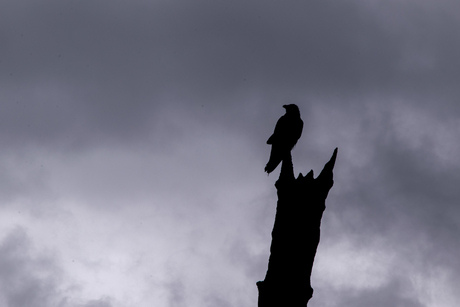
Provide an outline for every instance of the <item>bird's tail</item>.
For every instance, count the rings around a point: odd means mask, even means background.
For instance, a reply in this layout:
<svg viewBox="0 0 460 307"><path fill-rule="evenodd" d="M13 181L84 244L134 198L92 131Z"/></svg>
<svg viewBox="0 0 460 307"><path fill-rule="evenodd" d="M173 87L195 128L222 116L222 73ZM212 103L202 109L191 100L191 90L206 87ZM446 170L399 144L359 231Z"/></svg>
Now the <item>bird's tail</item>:
<svg viewBox="0 0 460 307"><path fill-rule="evenodd" d="M280 164L281 160L282 159L270 159L270 160L266 165L264 170L269 174L276 169L276 167Z"/></svg>

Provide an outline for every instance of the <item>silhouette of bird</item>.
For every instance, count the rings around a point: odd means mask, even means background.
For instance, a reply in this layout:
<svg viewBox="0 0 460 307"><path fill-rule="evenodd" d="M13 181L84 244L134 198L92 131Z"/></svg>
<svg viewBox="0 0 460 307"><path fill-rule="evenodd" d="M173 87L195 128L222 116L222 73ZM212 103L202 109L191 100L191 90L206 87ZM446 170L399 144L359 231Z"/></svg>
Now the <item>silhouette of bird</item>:
<svg viewBox="0 0 460 307"><path fill-rule="evenodd" d="M267 144L273 145L272 146L269 160L265 167L265 172L270 173L275 169L284 158L293 148L302 134L303 124L298 106L294 104L284 105L283 106L286 110L286 112L277 122L273 133L267 141Z"/></svg>

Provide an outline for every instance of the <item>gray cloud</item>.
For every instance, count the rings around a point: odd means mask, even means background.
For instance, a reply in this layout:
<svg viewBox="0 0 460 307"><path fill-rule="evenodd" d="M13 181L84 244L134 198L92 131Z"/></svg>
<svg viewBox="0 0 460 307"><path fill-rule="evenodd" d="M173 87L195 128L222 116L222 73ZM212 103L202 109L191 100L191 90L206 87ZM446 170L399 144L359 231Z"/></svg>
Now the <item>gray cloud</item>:
<svg viewBox="0 0 460 307"><path fill-rule="evenodd" d="M169 304L171 307L182 306L186 304L186 300L184 290L185 286L183 282L179 280L175 280L168 285L170 297L169 298Z"/></svg>
<svg viewBox="0 0 460 307"><path fill-rule="evenodd" d="M420 302L415 298L411 297L404 293L406 290L408 282L403 280L392 280L387 284L377 289L372 289L353 292L343 293L343 299L338 303L343 306L358 307L374 306L376 307L392 305L390 306L407 307L422 307L427 306L424 302Z"/></svg>
<svg viewBox="0 0 460 307"><path fill-rule="evenodd" d="M112 306L109 299L104 298L102 299L96 300L92 300L85 304L83 307L110 307Z"/></svg>
<svg viewBox="0 0 460 307"><path fill-rule="evenodd" d="M23 228L18 227L7 234L0 244L0 283L2 291L0 293L0 301L2 305L7 307L38 306L48 307L52 306L61 307L81 306L88 307L108 307L112 306L109 299L92 300L82 305L68 295L69 290L62 286L68 283L64 274L53 254L37 254L33 247L34 245Z"/></svg>
<svg viewBox="0 0 460 307"><path fill-rule="evenodd" d="M58 294L57 286L59 279L59 271L55 264L50 258L46 257L32 258L29 254L30 244L24 232L20 229L16 229L7 236L3 241L0 248L0 264L2 291L1 298L5 305L17 307L26 306L50 306L57 303L54 299L59 299Z"/></svg>
<svg viewBox="0 0 460 307"><path fill-rule="evenodd" d="M146 136L159 111L172 102L178 109L187 105L216 105L220 111L247 101L249 95L267 103L278 103L284 99L301 99L318 96L334 97L346 95L351 98L372 94L386 95L391 94L420 96L420 90L434 98L451 101L458 91L452 83L458 70L455 54L460 46L452 31L457 21L442 8L434 9L430 6L422 4L415 10L406 9L403 4L392 3L391 12L401 10L389 20L377 10L366 8L359 0L340 4L327 2L316 3L300 2L261 5L254 1L237 2L230 4L200 1L191 4L166 2L155 5L136 2L107 6L84 2L67 4L50 0L38 6L31 4L9 9L16 14L3 14L3 38L7 43L1 55L2 77L5 85L3 111L4 138L36 140L40 145L43 141L57 139L75 145L115 138L125 141Z"/></svg>
<svg viewBox="0 0 460 307"><path fill-rule="evenodd" d="M0 209L9 212L15 208L36 213L53 207L73 213L69 202L92 210L96 221L101 211L117 215L126 207L162 216L177 227L167 228L173 233L152 235L173 237L185 232L201 248L215 244L221 248L222 262L241 273L227 283L239 283L246 278L262 279L267 259L260 246L266 241L267 249L276 198L272 184L277 176L258 176L269 156L265 142L282 111L281 104L298 103L305 123L304 135L293 153L296 171L306 173L312 167L317 175L336 145L340 150L335 172L336 183L329 196L323 224L323 239L326 247L349 240L354 247L368 251L376 240L384 240L400 265L413 256L418 262L416 269L448 270L454 272L445 279L456 285L460 270L455 257L458 253L458 166L459 68L458 5L455 1L343 1L263 3L256 1L208 1L102 2L25 1L8 3L0 12L0 87ZM19 231L7 237L2 246L4 275L17 281L17 288L0 291L0 295L17 306L54 304L53 297L64 299L57 289L61 268L50 258L42 265L47 277L25 273L28 266L33 273L41 262L30 255L26 236ZM392 276L380 287L345 294L339 290L334 293L350 306L385 305L424 306L415 298L401 295L407 279ZM170 282L171 306L187 302L190 294L187 282ZM225 291L202 296L200 303L227 306L240 301L225 299ZM80 303L89 306L107 306L113 303L109 298ZM217 235L196 238L189 233L206 234L209 226ZM132 237L145 236L142 231Z"/></svg>

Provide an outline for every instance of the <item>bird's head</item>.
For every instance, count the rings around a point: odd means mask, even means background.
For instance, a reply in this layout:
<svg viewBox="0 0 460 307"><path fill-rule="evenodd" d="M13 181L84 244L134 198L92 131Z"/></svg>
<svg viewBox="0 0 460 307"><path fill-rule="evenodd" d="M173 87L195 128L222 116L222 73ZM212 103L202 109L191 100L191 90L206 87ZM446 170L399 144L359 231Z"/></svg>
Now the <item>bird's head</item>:
<svg viewBox="0 0 460 307"><path fill-rule="evenodd" d="M301 115L300 114L300 112L298 106L294 104L291 104L287 105L283 105L283 109L284 108L286 109L286 113L295 114Z"/></svg>

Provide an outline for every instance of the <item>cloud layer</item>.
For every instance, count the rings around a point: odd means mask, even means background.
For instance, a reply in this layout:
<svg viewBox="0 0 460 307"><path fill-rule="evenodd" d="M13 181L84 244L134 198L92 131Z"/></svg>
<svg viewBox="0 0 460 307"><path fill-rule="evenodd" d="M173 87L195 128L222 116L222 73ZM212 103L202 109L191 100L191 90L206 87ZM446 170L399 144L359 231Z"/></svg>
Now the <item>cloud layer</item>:
<svg viewBox="0 0 460 307"><path fill-rule="evenodd" d="M459 60L459 4L454 1L306 1L263 2L257 1L113 1L46 1L7 2L0 12L0 230L0 303L6 306L114 307L123 306L256 306L257 296L255 282L264 278L276 201L274 186L277 171L268 177L262 172L270 151L265 142L286 103L298 103L305 124L303 136L292 153L296 172L318 174L335 147L339 147L335 178L322 223L322 236L312 278L315 293L310 306L454 306L460 299L453 286L459 283L460 267L455 257L459 252L458 164L460 123Z"/></svg>

